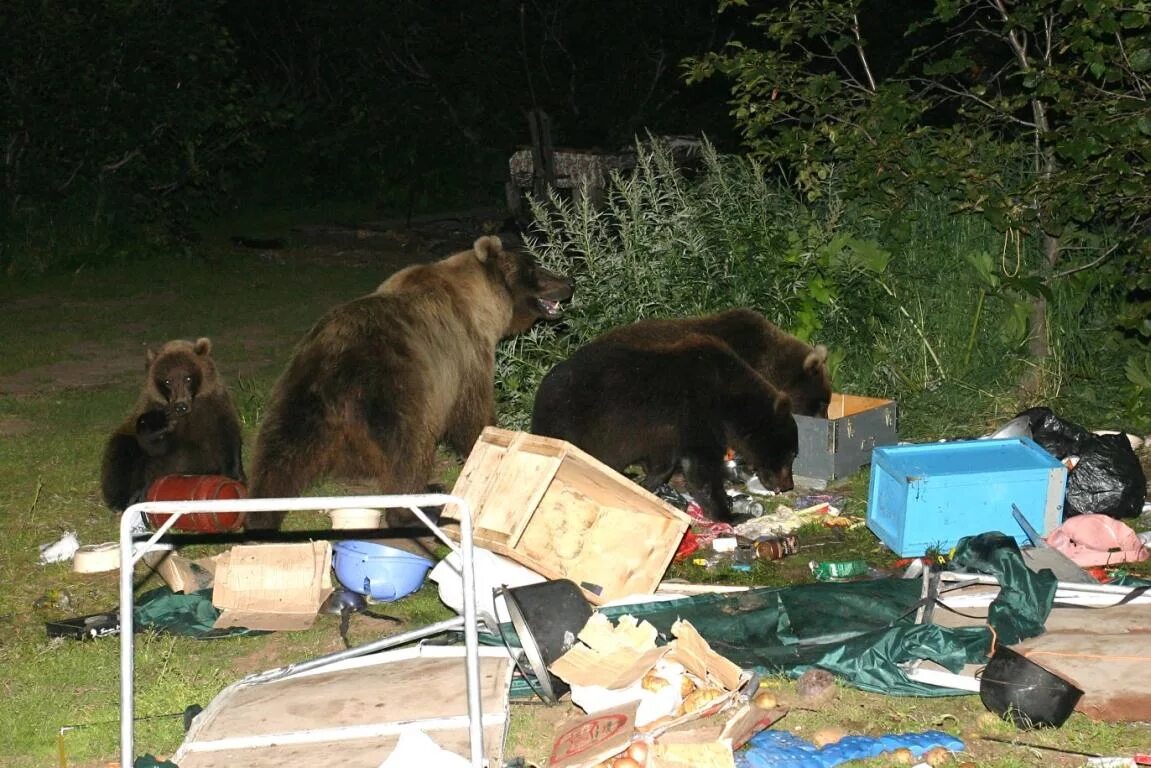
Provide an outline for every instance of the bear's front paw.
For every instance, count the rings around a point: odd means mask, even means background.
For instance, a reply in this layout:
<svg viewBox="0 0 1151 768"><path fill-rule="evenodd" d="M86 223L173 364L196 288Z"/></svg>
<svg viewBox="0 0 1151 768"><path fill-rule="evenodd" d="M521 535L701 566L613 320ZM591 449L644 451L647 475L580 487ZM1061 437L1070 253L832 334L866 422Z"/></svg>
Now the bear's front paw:
<svg viewBox="0 0 1151 768"><path fill-rule="evenodd" d="M149 454L156 455L164 450L167 436L172 430L173 426L169 420L167 413L161 410L154 410L145 413L138 417L136 424L136 437L142 448Z"/></svg>

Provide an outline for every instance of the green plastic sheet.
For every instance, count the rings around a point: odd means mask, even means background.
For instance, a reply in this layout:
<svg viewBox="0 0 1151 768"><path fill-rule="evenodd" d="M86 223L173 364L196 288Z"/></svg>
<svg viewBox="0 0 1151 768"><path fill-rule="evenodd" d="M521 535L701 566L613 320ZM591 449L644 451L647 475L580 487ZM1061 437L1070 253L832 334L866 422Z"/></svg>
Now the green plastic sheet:
<svg viewBox="0 0 1151 768"><path fill-rule="evenodd" d="M899 665L927 658L956 673L966 664L986 662L996 642L1009 645L1042 633L1053 603L1058 579L1048 570L1036 573L1027 568L1014 539L996 531L962 539L954 551L951 568L996 576L1001 590L989 608L988 626L956 628L914 624L922 586L918 579L887 578L843 583L818 583L776 588L759 588L737 593L703 595L669 602L650 602L600 609L611 618L629 614L652 623L665 641L671 640L671 626L680 618L690 622L713 649L741 667L796 677L809 667L821 667L860 689L896 695L942 696L966 693L912 681ZM518 640L509 624L502 627L509 645L518 648ZM498 636L486 641L500 644Z"/></svg>

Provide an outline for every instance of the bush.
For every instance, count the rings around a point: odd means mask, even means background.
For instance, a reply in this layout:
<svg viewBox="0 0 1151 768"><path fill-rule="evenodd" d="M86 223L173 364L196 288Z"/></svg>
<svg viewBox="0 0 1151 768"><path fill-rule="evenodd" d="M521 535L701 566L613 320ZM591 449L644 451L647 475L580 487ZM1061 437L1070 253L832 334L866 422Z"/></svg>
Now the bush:
<svg viewBox="0 0 1151 768"><path fill-rule="evenodd" d="M923 196L885 220L874 215L874 205L855 205L842 199L832 172L818 196L803 199L748 158L722 156L705 144L699 171L691 176L676 166L659 142L637 144L638 162L633 172L613 177L603 208L554 195L533 205L534 227L526 245L542 263L575 278L575 294L562 324L540 326L502 346L498 361L498 385L505 422L526 429L537 384L551 366L606 329L647 317L687 316L738 306L753 307L800 338L829 346L836 391L895 398L905 414L906 435L978 431L1035 403L1016 400L1015 383L1027 360L1028 295L1017 279L1042 257L1024 243L1006 242L986 220L952 213L945 200ZM1114 300L1103 286L1066 286L1049 301L1057 385L1082 371L1099 370L1106 322ZM1049 404L1066 393L1056 389L1044 394Z"/></svg>

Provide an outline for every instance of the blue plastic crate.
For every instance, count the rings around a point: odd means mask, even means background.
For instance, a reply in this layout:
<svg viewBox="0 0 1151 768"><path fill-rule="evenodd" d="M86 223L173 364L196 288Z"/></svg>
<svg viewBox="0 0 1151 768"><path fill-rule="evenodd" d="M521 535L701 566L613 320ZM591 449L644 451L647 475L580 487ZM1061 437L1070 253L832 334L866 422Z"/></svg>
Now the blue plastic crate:
<svg viewBox="0 0 1151 768"><path fill-rule="evenodd" d="M883 543L902 557L922 556L931 547L947 553L962 537L995 530L1013 536L1022 545L1029 541L1012 515L1013 503L1043 536L1061 525L1068 469L1031 439L1024 437L876 447L872 453L867 524Z"/></svg>

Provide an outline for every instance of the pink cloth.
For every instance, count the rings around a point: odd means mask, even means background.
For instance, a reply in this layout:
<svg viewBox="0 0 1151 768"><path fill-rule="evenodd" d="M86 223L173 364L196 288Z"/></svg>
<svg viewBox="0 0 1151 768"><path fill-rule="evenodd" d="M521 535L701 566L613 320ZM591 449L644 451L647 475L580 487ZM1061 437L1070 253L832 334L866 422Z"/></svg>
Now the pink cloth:
<svg viewBox="0 0 1151 768"><path fill-rule="evenodd" d="M1126 562L1137 562L1147 560L1151 555L1131 527L1116 519L1102 514L1085 514L1071 517L1046 537L1047 544L1065 555L1081 567L1114 565Z"/></svg>

